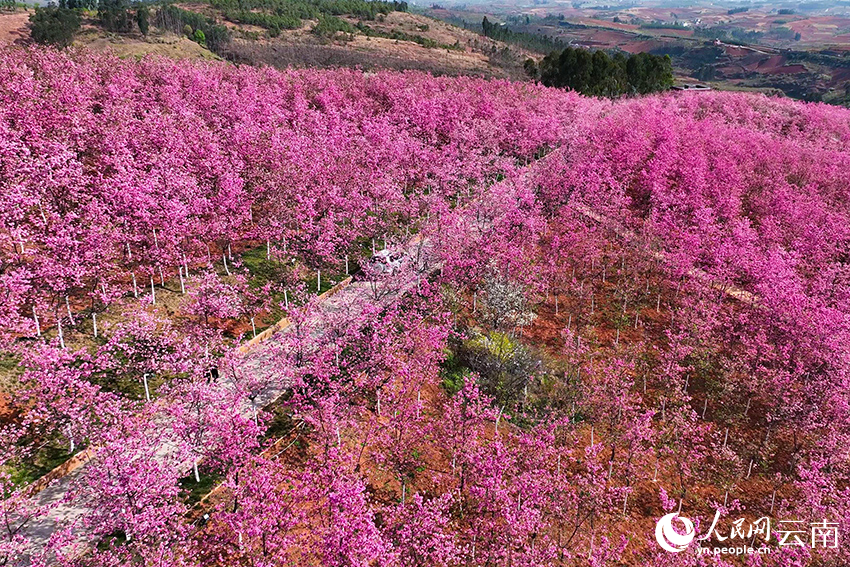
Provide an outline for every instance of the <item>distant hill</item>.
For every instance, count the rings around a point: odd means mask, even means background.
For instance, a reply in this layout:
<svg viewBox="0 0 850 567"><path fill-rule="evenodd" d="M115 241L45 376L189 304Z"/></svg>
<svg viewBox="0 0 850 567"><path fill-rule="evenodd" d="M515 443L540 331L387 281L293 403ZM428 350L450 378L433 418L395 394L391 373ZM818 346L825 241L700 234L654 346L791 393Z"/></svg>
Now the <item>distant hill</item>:
<svg viewBox="0 0 850 567"><path fill-rule="evenodd" d="M264 64L279 67L345 67L425 70L438 75L473 75L518 79L526 78L522 64L529 54L525 50L423 15L409 13L404 2L365 2L361 0L278 0L256 4L248 0L237 4L228 0L152 5L151 28L146 37L134 23L131 30L118 33L105 30L94 11L83 11L83 25L73 45L113 51L120 56L141 56L151 53L179 59L200 59L221 58L241 63ZM14 13L0 12L0 41L24 43L29 41L28 19L31 12L19 9ZM202 32L203 41L193 35L196 29Z"/></svg>

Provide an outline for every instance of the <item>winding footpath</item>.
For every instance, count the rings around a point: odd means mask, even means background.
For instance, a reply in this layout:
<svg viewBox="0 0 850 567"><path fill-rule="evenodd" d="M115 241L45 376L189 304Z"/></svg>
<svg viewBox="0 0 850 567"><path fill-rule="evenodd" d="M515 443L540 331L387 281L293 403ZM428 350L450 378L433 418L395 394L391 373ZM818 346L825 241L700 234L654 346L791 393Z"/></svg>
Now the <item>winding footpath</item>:
<svg viewBox="0 0 850 567"><path fill-rule="evenodd" d="M318 307L301 326L301 332L315 339L323 334L323 323L328 315L338 314L353 318L369 304L389 305L417 286L418 282L437 271L440 266L431 261L432 251L427 242L416 235L397 250L403 250L410 260L408 268L395 275L374 283L348 278L318 298ZM78 454L61 472L61 476L51 481L34 496L35 504L49 509L46 515L34 518L25 526L23 533L29 541L30 553L43 549L57 530L75 524L91 510L85 504L71 499L75 482L80 478L82 472L96 457L96 448L91 448ZM252 417L257 408L261 408L273 403L287 391L287 384L275 377L275 367L272 363L276 351L293 331L293 326L287 319L283 319L240 348L242 358L234 374L241 376L251 375L252 381L265 386L254 395L253 403L244 397L239 412L243 417ZM74 532L78 552L83 553L90 543L91 535L75 525ZM179 448L165 441L157 450L156 455L164 460L179 453ZM234 390L238 388L233 376L222 372L218 384ZM193 465L191 459L181 466L189 474ZM30 563L29 557L21 557L17 564L24 566ZM168 419L157 423L157 427L169 427Z"/></svg>

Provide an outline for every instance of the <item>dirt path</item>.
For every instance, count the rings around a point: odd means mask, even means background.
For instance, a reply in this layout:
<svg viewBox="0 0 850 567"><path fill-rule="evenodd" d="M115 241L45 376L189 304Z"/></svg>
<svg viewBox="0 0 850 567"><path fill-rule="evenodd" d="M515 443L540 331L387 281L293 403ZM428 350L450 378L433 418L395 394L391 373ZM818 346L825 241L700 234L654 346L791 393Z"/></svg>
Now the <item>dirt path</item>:
<svg viewBox="0 0 850 567"><path fill-rule="evenodd" d="M30 35L28 24L31 12L20 10L14 13L4 12L0 12L0 44L5 42L10 43L21 42L29 39Z"/></svg>

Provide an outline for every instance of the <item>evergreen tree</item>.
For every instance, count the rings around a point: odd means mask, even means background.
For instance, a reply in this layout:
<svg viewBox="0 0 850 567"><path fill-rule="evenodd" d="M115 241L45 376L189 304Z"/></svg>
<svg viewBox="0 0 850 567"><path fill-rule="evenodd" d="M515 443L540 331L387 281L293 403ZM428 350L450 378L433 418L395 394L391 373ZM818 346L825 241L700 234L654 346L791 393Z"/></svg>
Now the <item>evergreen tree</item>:
<svg viewBox="0 0 850 567"><path fill-rule="evenodd" d="M149 25L150 14L149 9L145 4L140 4L136 11L136 18L141 34L147 37L149 30L150 23Z"/></svg>
<svg viewBox="0 0 850 567"><path fill-rule="evenodd" d="M132 26L132 20L129 11L129 4L128 0L99 0L98 9L98 16L101 22L107 30L118 32L129 32Z"/></svg>
<svg viewBox="0 0 850 567"><path fill-rule="evenodd" d="M74 36L80 27L80 17L77 11L64 7L49 6L45 8L36 8L34 14L30 16L31 37L38 43L54 45L60 47L67 47L73 40Z"/></svg>
<svg viewBox="0 0 850 567"><path fill-rule="evenodd" d="M613 97L625 94L644 94L665 90L673 84L671 63L668 56L661 57L646 53L640 53L628 56L618 52L613 58L601 49L593 52L585 49L567 47L561 51L552 52L544 58L539 67L540 79L545 85L571 89L587 95Z"/></svg>
<svg viewBox="0 0 850 567"><path fill-rule="evenodd" d="M530 78L535 80L538 79L539 73L538 66L533 58L527 58L524 63L524 69L526 73Z"/></svg>

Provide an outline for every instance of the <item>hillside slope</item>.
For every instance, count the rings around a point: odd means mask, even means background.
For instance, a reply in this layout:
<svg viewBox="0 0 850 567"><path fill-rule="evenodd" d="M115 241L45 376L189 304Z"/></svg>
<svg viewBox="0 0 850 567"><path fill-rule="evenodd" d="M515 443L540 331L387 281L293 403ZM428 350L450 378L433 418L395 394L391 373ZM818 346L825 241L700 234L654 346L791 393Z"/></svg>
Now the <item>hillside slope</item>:
<svg viewBox="0 0 850 567"><path fill-rule="evenodd" d="M823 521L850 530L850 379L850 207L850 110L735 93L678 93L608 101L532 84L416 73L262 69L214 63L123 60L82 50L7 49L0 52L0 173L14 172L0 188L2 215L0 347L21 372L0 437L0 516L40 515L26 484L47 448L63 459L86 445L96 454L75 479L67 501L85 511L83 524L105 552L71 564L92 567L147 564L216 567L227 565L511 566L840 567L850 564L848 549L818 544L810 528ZM674 556L658 546L655 522L678 509L703 535L719 512L715 542L770 550L761 556L702 557L698 542ZM257 363L269 372L241 372L241 338L224 332L230 322L250 329L275 302L293 326ZM348 275L350 259L365 267L357 284L367 295L324 311L314 293ZM776 531L735 534L741 525L804 521L807 546L783 547ZM14 523L11 540L0 540L0 563L13 564L42 535ZM410 250L398 270L377 270L370 258L384 240L389 254ZM222 498L196 514L198 499L215 485ZM291 389L276 405L262 407L265 393ZM432 245L433 256L412 251L411 238ZM179 315L163 313L169 296L179 301ZM126 318L104 326L119 308Z"/></svg>
<svg viewBox="0 0 850 567"><path fill-rule="evenodd" d="M525 76L521 64L529 54L523 50L426 16L397 10L371 18L364 14L342 13L335 15L318 12L299 19L280 20L275 16L258 11L236 12L218 4L194 2L153 7L150 33L145 37L134 24L132 31L116 33L105 30L93 12L85 12L82 27L74 41L74 46L85 46L100 51L109 50L122 57L156 54L178 59L206 59L223 58L239 63L269 65L279 67L353 67L365 69L421 70L440 75L472 75L522 80ZM28 24L29 11L18 11L14 13L0 13L0 42L27 44L30 40ZM194 41L183 33L187 27L208 32L213 28L223 36L223 40Z"/></svg>

